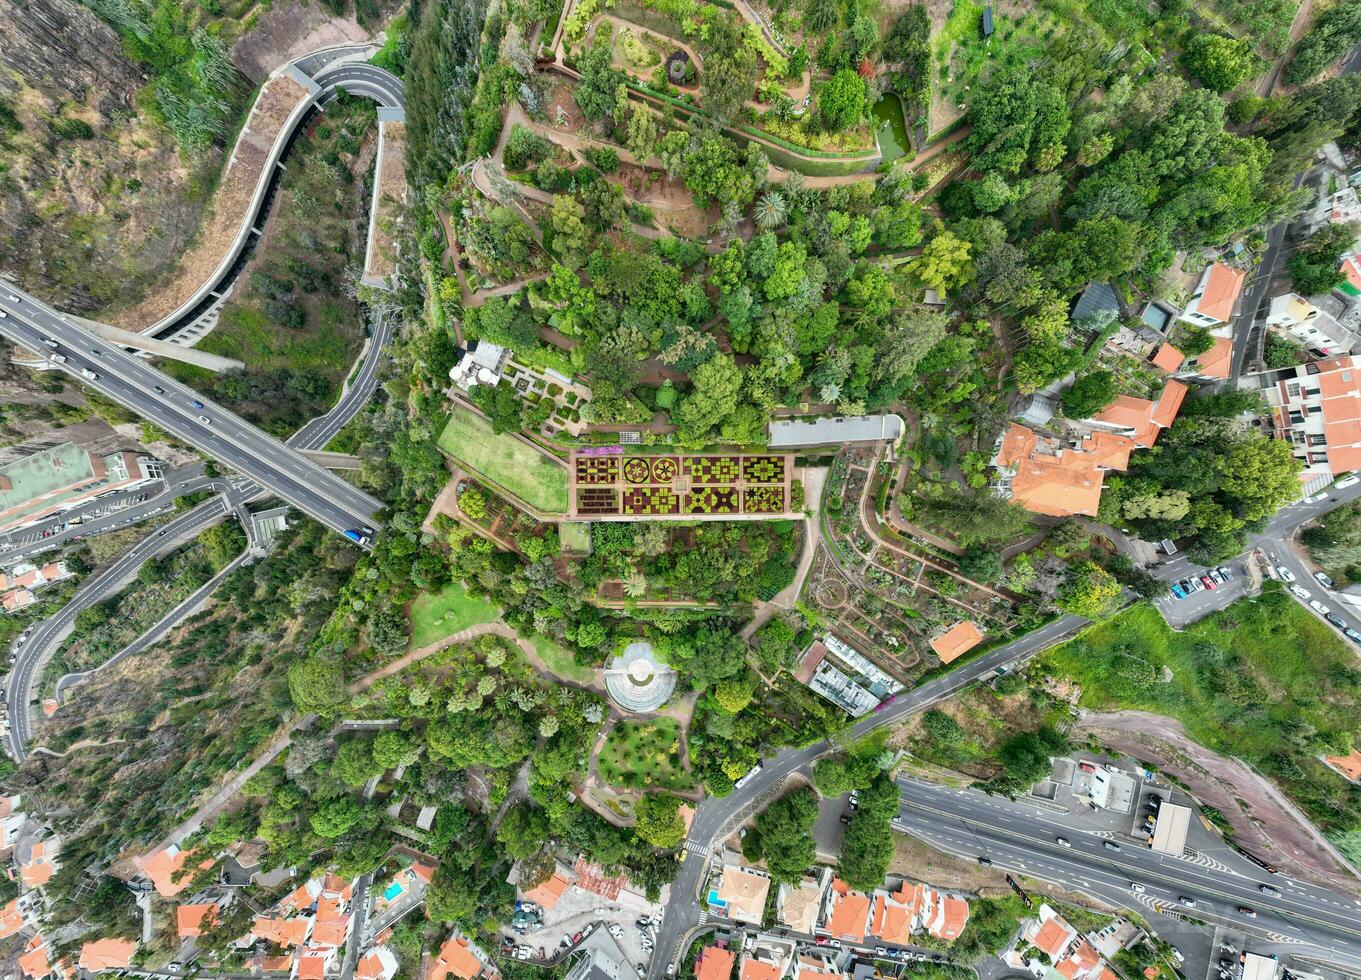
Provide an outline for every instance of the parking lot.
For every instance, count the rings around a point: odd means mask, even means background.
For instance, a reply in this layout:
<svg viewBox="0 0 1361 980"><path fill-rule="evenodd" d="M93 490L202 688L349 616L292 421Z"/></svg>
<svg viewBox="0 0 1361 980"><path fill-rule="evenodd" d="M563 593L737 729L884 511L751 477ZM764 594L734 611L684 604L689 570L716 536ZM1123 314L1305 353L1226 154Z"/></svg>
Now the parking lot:
<svg viewBox="0 0 1361 980"><path fill-rule="evenodd" d="M1210 570L1194 564L1186 556L1182 555L1164 563L1157 571L1158 577L1169 581L1169 585L1189 582L1192 578L1200 582L1201 588L1190 592L1183 598L1178 598L1170 591L1157 599L1155 603L1169 624L1175 627L1183 626L1202 618L1212 611L1223 608L1231 602L1255 591L1258 582L1246 561L1236 560L1220 567L1227 570L1230 576L1228 581L1213 581L1213 589L1200 577L1210 575Z"/></svg>
<svg viewBox="0 0 1361 980"><path fill-rule="evenodd" d="M652 954L648 947L655 939L655 923L660 920L663 905L650 903L635 893L624 891L612 900L574 886L566 891L552 909L536 910L542 917L542 923L527 925L522 932L513 932L508 926L503 933L513 944L531 947L531 959L555 961L589 937L588 927L607 930L636 969L640 963L645 968ZM636 923L643 918L654 920L652 926L640 929Z"/></svg>

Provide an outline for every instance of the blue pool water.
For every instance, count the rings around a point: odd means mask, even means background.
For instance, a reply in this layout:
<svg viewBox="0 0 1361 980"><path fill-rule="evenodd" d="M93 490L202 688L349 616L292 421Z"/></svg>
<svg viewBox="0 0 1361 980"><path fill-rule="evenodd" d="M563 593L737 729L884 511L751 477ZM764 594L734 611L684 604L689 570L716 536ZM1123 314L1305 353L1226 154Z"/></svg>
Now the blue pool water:
<svg viewBox="0 0 1361 980"><path fill-rule="evenodd" d="M393 881L384 889L383 896L386 901L390 902L402 894L405 889L403 885L397 881Z"/></svg>

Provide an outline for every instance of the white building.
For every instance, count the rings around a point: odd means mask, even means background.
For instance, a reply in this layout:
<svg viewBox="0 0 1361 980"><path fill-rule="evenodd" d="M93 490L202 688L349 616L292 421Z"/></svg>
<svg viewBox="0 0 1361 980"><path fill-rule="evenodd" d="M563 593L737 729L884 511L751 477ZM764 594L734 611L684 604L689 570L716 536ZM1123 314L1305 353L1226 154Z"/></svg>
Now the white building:
<svg viewBox="0 0 1361 980"><path fill-rule="evenodd" d="M450 380L460 388L467 390L476 385L485 385L494 387L501 379L508 356L506 348L486 341L476 341L465 352L449 373Z"/></svg>
<svg viewBox="0 0 1361 980"><path fill-rule="evenodd" d="M814 691L840 707L853 717L860 717L870 712L886 698L903 691L903 685L860 653L832 634L828 634L811 644L804 654L796 678Z"/></svg>
<svg viewBox="0 0 1361 980"><path fill-rule="evenodd" d="M1330 302L1330 297L1312 301L1292 292L1273 298L1266 322L1268 326L1295 343L1326 356L1349 353L1358 339L1358 312L1340 301ZM1342 322L1324 306L1335 306L1346 322Z"/></svg>

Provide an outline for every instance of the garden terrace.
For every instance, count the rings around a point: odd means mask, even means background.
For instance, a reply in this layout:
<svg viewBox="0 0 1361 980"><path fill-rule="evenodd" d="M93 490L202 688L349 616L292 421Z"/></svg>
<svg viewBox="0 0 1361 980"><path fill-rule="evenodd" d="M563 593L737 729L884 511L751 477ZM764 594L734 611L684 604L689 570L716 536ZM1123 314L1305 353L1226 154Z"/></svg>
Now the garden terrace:
<svg viewBox="0 0 1361 980"><path fill-rule="evenodd" d="M700 455L678 454L656 455L626 454L623 447L602 447L573 450L568 468L571 480L569 520L633 520L659 518L741 519L787 518L794 516L791 488L794 458L784 455Z"/></svg>

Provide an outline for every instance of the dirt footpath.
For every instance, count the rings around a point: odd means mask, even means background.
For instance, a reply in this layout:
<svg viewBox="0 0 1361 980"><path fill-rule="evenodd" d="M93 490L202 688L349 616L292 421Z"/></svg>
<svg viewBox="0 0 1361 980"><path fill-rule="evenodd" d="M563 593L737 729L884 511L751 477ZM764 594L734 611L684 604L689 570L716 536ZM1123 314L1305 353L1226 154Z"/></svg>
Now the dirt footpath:
<svg viewBox="0 0 1361 980"><path fill-rule="evenodd" d="M1220 755L1193 741L1176 721L1158 715L1133 711L1088 714L1077 727L1111 748L1154 764L1186 786L1201 802L1220 811L1231 824L1238 844L1288 873L1353 894L1361 895L1361 881L1347 868L1334 848L1273 783L1239 760Z"/></svg>

